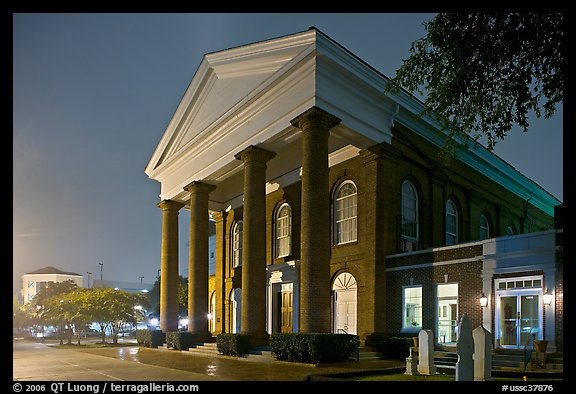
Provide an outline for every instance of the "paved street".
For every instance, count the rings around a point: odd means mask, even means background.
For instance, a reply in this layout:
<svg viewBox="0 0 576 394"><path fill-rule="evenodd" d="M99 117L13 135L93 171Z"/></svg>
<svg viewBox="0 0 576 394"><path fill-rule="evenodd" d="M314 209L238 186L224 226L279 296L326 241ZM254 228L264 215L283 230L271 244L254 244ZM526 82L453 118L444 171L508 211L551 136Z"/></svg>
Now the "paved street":
<svg viewBox="0 0 576 394"><path fill-rule="evenodd" d="M23 341L13 341L13 380L24 381L306 381L312 375L379 370L392 367L402 367L402 360L368 360L321 366L317 366L276 361L253 359L238 359L233 357L200 355L171 350L141 348L137 346L98 348L85 348L81 350L61 349L52 345Z"/></svg>

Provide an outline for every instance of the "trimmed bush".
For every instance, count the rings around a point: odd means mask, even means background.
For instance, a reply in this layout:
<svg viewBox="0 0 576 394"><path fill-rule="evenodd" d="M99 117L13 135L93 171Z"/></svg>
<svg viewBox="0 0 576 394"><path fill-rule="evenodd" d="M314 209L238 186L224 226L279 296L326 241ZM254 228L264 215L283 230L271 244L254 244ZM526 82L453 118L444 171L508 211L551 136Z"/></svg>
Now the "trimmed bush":
<svg viewBox="0 0 576 394"><path fill-rule="evenodd" d="M165 341L166 337L165 333L159 330L137 329L136 332L136 337L137 343L141 346L145 347L156 348L163 345Z"/></svg>
<svg viewBox="0 0 576 394"><path fill-rule="evenodd" d="M346 334L314 333L277 333L271 335L270 340L273 355L279 360L317 364L324 363L330 363L346 361L351 357L358 359L359 345L360 343L358 335Z"/></svg>
<svg viewBox="0 0 576 394"><path fill-rule="evenodd" d="M390 358L399 359L403 359L409 356L409 350L413 343L412 337L407 337L398 336L394 337L390 337L384 340L381 345L379 349L383 356Z"/></svg>
<svg viewBox="0 0 576 394"><path fill-rule="evenodd" d="M250 344L250 336L245 334L219 333L216 338L218 351L224 355L237 356L239 357L248 352Z"/></svg>
<svg viewBox="0 0 576 394"><path fill-rule="evenodd" d="M181 350L188 350L192 346L194 342L194 338L191 332L174 331L172 332L166 332L166 344L168 349Z"/></svg>

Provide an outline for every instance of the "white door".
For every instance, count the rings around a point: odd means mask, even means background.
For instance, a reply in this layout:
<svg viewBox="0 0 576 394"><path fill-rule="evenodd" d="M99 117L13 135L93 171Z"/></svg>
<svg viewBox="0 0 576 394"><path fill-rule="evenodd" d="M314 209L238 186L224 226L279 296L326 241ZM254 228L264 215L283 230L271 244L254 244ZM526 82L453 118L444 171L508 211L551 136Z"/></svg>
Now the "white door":
<svg viewBox="0 0 576 394"><path fill-rule="evenodd" d="M350 273L341 273L336 279L333 285L334 299L334 333L340 333L357 334L357 286L355 278Z"/></svg>

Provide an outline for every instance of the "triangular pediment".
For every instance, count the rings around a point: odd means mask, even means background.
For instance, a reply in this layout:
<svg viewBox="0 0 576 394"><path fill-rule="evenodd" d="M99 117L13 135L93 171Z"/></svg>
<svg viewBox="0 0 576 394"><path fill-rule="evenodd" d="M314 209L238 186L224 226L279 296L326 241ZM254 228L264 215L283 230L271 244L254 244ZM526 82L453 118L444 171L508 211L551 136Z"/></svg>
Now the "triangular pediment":
<svg viewBox="0 0 576 394"><path fill-rule="evenodd" d="M291 65L314 50L315 32L310 31L272 40L226 50L205 55L197 71L146 169L147 174L177 156L197 140L203 138L221 122L232 116L237 116L243 105L247 104L284 75Z"/></svg>

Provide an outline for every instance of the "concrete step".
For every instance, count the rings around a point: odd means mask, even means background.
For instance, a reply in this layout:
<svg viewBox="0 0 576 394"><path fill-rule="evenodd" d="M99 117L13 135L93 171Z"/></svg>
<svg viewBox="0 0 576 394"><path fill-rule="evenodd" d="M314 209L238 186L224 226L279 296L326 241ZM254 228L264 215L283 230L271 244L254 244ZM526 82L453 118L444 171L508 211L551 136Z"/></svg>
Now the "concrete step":
<svg viewBox="0 0 576 394"><path fill-rule="evenodd" d="M563 371L563 359L562 354L553 354L547 355L545 366L542 362L539 366L535 361L534 355L531 355L531 359L527 361L522 351L513 351L504 353L494 353L492 356L492 370L508 370L512 371L525 370L535 371L539 370L542 371L546 370L551 371ZM453 369L458 361L458 356L456 352L442 350L434 352L434 362L436 366L449 369Z"/></svg>

